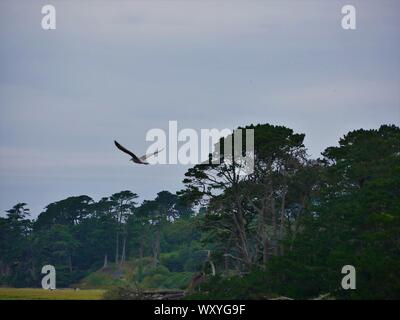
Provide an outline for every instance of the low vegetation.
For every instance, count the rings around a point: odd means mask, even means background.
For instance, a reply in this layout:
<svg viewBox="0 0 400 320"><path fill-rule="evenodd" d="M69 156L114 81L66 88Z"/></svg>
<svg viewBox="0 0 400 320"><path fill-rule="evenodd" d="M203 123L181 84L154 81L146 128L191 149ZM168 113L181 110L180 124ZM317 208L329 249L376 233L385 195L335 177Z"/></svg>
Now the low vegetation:
<svg viewBox="0 0 400 320"><path fill-rule="evenodd" d="M108 289L118 287L135 286L133 287L145 290L148 289L186 289L190 283L194 273L190 272L172 272L165 266L161 264L156 266L155 267L151 258L144 258L142 259L134 259L125 263L123 267L116 266L112 264L107 267L90 274L75 285L80 288L91 288Z"/></svg>
<svg viewBox="0 0 400 320"><path fill-rule="evenodd" d="M80 290L68 289L46 290L35 288L0 288L0 300L98 300L102 299L105 292L104 290Z"/></svg>

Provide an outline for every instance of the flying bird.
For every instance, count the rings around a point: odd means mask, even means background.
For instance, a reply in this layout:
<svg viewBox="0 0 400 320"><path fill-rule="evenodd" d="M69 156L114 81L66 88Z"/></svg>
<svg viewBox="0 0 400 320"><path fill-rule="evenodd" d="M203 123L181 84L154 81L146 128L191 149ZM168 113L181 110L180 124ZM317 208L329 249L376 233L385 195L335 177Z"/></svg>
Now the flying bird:
<svg viewBox="0 0 400 320"><path fill-rule="evenodd" d="M114 139L114 143L117 148L123 152L126 153L131 156L130 162L131 161L140 164L148 165L149 163L146 161L145 160L150 157L156 155L161 151L157 150L153 153L149 154L146 154L140 157L138 157L132 152L124 147L116 141Z"/></svg>

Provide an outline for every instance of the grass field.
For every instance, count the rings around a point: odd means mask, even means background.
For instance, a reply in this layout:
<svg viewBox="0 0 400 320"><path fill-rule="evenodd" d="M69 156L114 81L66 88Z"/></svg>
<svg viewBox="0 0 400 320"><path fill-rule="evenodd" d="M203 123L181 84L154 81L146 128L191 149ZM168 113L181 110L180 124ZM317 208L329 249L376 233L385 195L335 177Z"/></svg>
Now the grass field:
<svg viewBox="0 0 400 320"><path fill-rule="evenodd" d="M30 288L0 288L0 300L100 300L103 296L104 290L78 290L76 291L72 289L58 289L53 291L40 289Z"/></svg>

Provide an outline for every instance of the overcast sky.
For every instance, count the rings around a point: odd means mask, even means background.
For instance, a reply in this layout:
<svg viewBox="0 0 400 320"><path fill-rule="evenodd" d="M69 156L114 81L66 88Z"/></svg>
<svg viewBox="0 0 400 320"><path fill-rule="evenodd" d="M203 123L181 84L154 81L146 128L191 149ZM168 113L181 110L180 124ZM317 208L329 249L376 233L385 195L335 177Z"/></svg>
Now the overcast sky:
<svg viewBox="0 0 400 320"><path fill-rule="evenodd" d="M95 199L126 189L136 192L144 199L154 197L157 192L165 189L173 192L183 187L181 183L187 167L180 165L137 166L129 162L127 157L116 150L113 144L115 138L141 155L151 143L145 141L147 130L154 128L168 129L168 120L178 120L178 128L231 128L252 123L268 123L285 125L306 136L305 144L312 156L317 158L326 147L337 144L338 139L350 130L361 128L376 128L385 123L400 124L400 1L299 1L216 1L3 1L0 5L0 208L1 214L18 202L27 202L35 218L48 203L75 195L87 194ZM46 31L41 28L41 7L49 2L56 7L57 30ZM344 30L341 26L341 7L352 3L357 9L357 30Z"/></svg>

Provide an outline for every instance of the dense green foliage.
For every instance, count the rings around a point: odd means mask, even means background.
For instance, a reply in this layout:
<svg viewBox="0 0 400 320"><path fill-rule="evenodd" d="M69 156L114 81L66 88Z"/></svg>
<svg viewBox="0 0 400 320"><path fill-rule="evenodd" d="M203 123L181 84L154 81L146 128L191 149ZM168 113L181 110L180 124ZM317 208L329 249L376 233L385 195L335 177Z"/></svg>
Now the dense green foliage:
<svg viewBox="0 0 400 320"><path fill-rule="evenodd" d="M299 230L294 238L294 229L288 221L286 234L281 242L283 253L275 254L265 266L252 270L242 277L222 277L206 283L192 298L233 298L237 299L270 297L276 294L297 298L309 298L316 297L323 293L331 293L335 298L376 299L400 298L400 147L400 129L393 126L383 126L378 130L359 130L351 132L341 139L338 147L327 148L319 162L318 177L313 184L310 203L295 228ZM342 275L341 270L344 265L353 265L357 272L357 290L342 290L341 283ZM303 182L298 179L299 188Z"/></svg>
<svg viewBox="0 0 400 320"><path fill-rule="evenodd" d="M310 298L329 292L336 298L371 299L400 298L400 162L400 131L398 127L385 125L376 130L358 130L350 132L341 139L338 146L326 148L320 159L310 159L303 144L304 135L295 133L289 128L265 124L245 127L254 130L254 172L246 173L248 163L222 158L226 140L220 140L221 152L211 156L224 159L218 164L201 164L189 169L185 176L185 189L175 194L165 191L160 192L154 200L148 200L139 205L135 201L137 195L129 191L123 191L95 202L88 196L71 197L48 205L35 221L28 219L29 212L25 203L19 203L7 212L7 216L0 219L0 284L23 287L40 285L40 267L50 263L57 268L57 283L59 287L73 285L79 282L79 286L89 288L113 288L128 285L137 288L186 288L194 275L204 272L205 276L191 288L190 298L223 299L263 299L282 295L294 298ZM343 290L341 286L343 265L353 265L357 272L357 290Z"/></svg>
<svg viewBox="0 0 400 320"><path fill-rule="evenodd" d="M41 267L47 264L55 265L57 273L57 283L58 287L75 286L98 288L105 288L115 285L123 284L125 280L142 282L149 287L173 287L173 281L179 287L187 285L193 272L197 270L204 257L199 244L200 235L194 227L197 219L190 208L181 204L177 196L165 191L159 193L155 200L145 202L139 207L134 201L136 195L129 191L123 191L96 202L87 196L72 197L48 205L35 222L27 219L29 212L24 203L18 204L9 210L6 218L0 218L1 230L1 253L0 266L2 285L21 287L35 287L40 286L42 276ZM135 275L129 275L133 268Z"/></svg>

